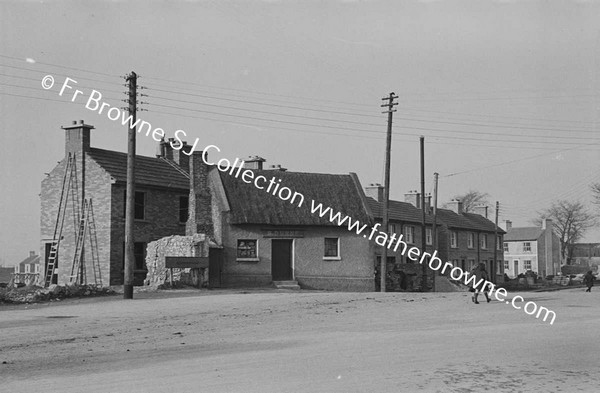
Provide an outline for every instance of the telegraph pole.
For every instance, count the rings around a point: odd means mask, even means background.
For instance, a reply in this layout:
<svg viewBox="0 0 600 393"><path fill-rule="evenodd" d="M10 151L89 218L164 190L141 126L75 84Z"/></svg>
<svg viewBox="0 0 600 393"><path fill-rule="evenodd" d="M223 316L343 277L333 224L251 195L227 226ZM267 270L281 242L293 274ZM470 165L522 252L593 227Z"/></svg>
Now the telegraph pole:
<svg viewBox="0 0 600 393"><path fill-rule="evenodd" d="M496 273L497 269L496 264L498 263L497 259L498 239L498 230L497 232L498 226L499 204L498 200L497 202L496 200L495 213L495 219L494 242L494 251L493 262L491 268L494 271L490 272L490 275L493 279L492 283L496 283Z"/></svg>
<svg viewBox="0 0 600 393"><path fill-rule="evenodd" d="M422 217L421 240L422 238L421 247L422 253L426 252L426 218L425 195L425 174L424 143L425 139L423 135L420 138L420 166L421 188L421 203ZM427 282L427 269L426 264L422 264L422 292L426 292Z"/></svg>
<svg viewBox="0 0 600 393"><path fill-rule="evenodd" d="M135 265L134 242L135 174L136 135L136 126L128 128L127 178L126 189L125 229L125 251L124 274L124 299L133 299L134 263ZM132 71L126 78L129 87L128 102L128 108L129 114L132 118L130 125L136 123L137 85L137 74Z"/></svg>
<svg viewBox="0 0 600 393"><path fill-rule="evenodd" d="M432 242L434 251L438 249L438 242L436 230L437 224L437 209L438 187L438 179L439 175L436 171L434 174L434 180L433 203L433 214L432 237ZM433 277L434 293L436 289L435 286L436 276L435 271Z"/></svg>
<svg viewBox="0 0 600 393"><path fill-rule="evenodd" d="M397 97L393 92L387 97L382 98L382 101L387 101L387 103L380 106L382 107L386 107L389 109L381 113L388 113L388 119L386 145L385 166L384 196L383 207L383 220L382 227L385 233L389 233L389 212L390 176L391 149L392 129L392 118L393 114L396 110L393 107L399 104L393 102ZM387 248L384 244L380 265L380 292L386 292L387 263Z"/></svg>

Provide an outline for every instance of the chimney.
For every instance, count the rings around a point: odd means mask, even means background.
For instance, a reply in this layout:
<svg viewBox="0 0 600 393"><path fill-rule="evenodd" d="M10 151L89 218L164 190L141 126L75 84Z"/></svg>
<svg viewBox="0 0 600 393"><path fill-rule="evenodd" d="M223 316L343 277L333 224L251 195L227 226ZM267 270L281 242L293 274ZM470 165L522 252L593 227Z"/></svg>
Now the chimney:
<svg viewBox="0 0 600 393"><path fill-rule="evenodd" d="M488 206L486 205L480 205L474 207L472 212L476 214L478 214L486 218L487 220L488 216Z"/></svg>
<svg viewBox="0 0 600 393"><path fill-rule="evenodd" d="M542 221L542 228L543 230L550 229L551 232L553 228L553 223L552 219L550 219L544 218Z"/></svg>
<svg viewBox="0 0 600 393"><path fill-rule="evenodd" d="M279 165L270 165L268 169L267 167L268 170L272 170L284 172L287 171L287 168L285 168L278 164Z"/></svg>
<svg viewBox="0 0 600 393"><path fill-rule="evenodd" d="M367 197L370 197L374 199L379 202L383 202L384 198L384 188L381 184L377 183L371 183L369 186L365 187L365 193Z"/></svg>
<svg viewBox="0 0 600 393"><path fill-rule="evenodd" d="M432 197L431 194L427 194L426 196L425 194L425 204L426 212L428 213L430 212L432 208L431 201Z"/></svg>
<svg viewBox="0 0 600 393"><path fill-rule="evenodd" d="M37 255L36 254L35 251L30 251L29 253L29 257L33 257Z"/></svg>
<svg viewBox="0 0 600 393"><path fill-rule="evenodd" d="M411 204L415 207L419 209L421 208L421 195L418 191L414 190L415 191L412 190L407 193L405 193L405 202L407 202Z"/></svg>
<svg viewBox="0 0 600 393"><path fill-rule="evenodd" d="M505 220L502 226L501 224L501 226L507 233L512 227L512 221L508 220Z"/></svg>
<svg viewBox="0 0 600 393"><path fill-rule="evenodd" d="M177 164L180 168L187 172L191 171L190 170L190 156L188 155L192 149L192 146L188 145L186 141L183 141L183 147L180 149L176 149L172 147L174 146L179 147L179 141L176 141L175 138L170 138L167 140L163 139L159 143L156 156L165 158L170 160Z"/></svg>
<svg viewBox="0 0 600 393"><path fill-rule="evenodd" d="M263 164L266 160L263 158L259 156L249 156L248 158L244 160L244 167L250 169L255 169L262 170L263 168Z"/></svg>
<svg viewBox="0 0 600 393"><path fill-rule="evenodd" d="M459 215L463 213L463 204L460 200L454 199L447 204L449 209L453 211L457 214L459 214Z"/></svg>
<svg viewBox="0 0 600 393"><path fill-rule="evenodd" d="M85 124L83 120L73 121L71 125L61 127L65 132L65 157L70 153L75 153L76 156L80 156L80 153L89 151L90 147L90 130L95 128L93 126Z"/></svg>
<svg viewBox="0 0 600 393"><path fill-rule="evenodd" d="M194 151L189 159L190 179L190 188L188 212L188 220L186 224L186 235L191 236L195 234L204 234L210 238L214 237L212 215L211 196L208 183L208 166L202 161L202 151Z"/></svg>

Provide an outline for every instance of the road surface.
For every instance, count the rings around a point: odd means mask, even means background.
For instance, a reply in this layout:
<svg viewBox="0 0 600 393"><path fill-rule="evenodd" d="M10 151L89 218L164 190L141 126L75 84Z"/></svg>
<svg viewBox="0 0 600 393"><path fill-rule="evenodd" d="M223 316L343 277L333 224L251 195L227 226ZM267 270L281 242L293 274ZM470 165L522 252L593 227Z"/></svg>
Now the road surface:
<svg viewBox="0 0 600 393"><path fill-rule="evenodd" d="M467 293L343 293L271 290L255 291L199 291L188 290L136 294L134 300L124 300L120 297L73 300L24 306L0 306L0 391L9 392L411 392L600 392L599 311L600 290L585 294L583 289L521 294L526 298L555 311L558 317L552 326L500 302L473 304Z"/></svg>

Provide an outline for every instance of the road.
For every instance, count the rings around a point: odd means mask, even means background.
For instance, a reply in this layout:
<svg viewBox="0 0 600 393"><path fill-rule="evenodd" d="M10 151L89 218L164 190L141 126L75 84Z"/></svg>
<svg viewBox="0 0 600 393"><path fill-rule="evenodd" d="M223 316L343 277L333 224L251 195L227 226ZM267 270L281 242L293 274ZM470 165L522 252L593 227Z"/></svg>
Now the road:
<svg viewBox="0 0 600 393"><path fill-rule="evenodd" d="M123 300L119 297L74 300L24 306L0 306L0 392L325 392L600 392L600 359L598 341L600 290L594 292L585 294L582 289L520 294L526 298L555 311L558 317L552 326L500 302L473 304L467 293L344 293L270 290L256 291L198 291L186 290L136 294L134 300Z"/></svg>

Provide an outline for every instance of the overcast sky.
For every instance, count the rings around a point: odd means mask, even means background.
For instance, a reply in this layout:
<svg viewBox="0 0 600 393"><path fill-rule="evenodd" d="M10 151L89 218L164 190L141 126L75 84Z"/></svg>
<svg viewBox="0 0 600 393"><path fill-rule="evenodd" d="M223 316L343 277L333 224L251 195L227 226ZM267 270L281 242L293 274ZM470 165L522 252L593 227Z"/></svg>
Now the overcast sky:
<svg viewBox="0 0 600 393"><path fill-rule="evenodd" d="M491 202L501 202L500 220L511 219L516 226L527 226L536 213L557 199L579 200L591 206L590 182L600 180L600 3L593 1L333 1L206 1L132 2L5 1L0 3L0 107L2 134L0 216L0 263L11 264L26 258L29 250L39 251L40 182L64 155L64 132L59 128L78 118L97 127L92 132L92 147L127 151L126 128L58 94L58 86L45 91L40 84L43 75L52 74L59 84L68 75L86 89L100 91L111 106L123 106L124 80L120 77L133 70L140 75L139 84L147 88L139 116L172 135L177 128L187 131L189 141L200 138L200 146L219 145L225 158L261 155L269 164L280 164L294 172L357 173L363 185L382 181L386 118L381 112L381 98L394 91L400 98L394 118L391 197L402 200L404 192L420 188L418 158L420 134L426 139L426 191L432 192L434 171L440 174L439 193L441 203L471 189L489 193ZM150 137L138 137L138 154L154 155L155 144ZM594 229L584 240L600 242L600 231Z"/></svg>

